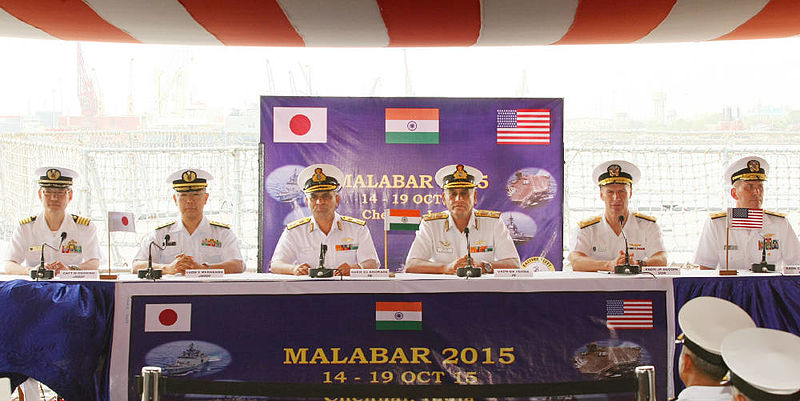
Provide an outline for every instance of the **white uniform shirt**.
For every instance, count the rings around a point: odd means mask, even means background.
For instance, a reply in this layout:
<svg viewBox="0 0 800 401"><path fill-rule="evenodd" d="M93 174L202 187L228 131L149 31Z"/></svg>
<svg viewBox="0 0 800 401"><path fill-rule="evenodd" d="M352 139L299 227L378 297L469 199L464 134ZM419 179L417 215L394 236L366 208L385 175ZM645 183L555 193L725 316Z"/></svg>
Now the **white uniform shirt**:
<svg viewBox="0 0 800 401"><path fill-rule="evenodd" d="M327 245L327 250L325 256L325 267L331 269L337 268L344 263L353 265L373 259L380 264L369 229L363 220L344 217L335 212L331 229L326 236L312 217L307 217L291 223L285 228L276 246L272 261L280 261L292 264L302 264L306 263L313 268L318 268L321 244Z"/></svg>
<svg viewBox="0 0 800 401"><path fill-rule="evenodd" d="M571 249L598 260L614 260L620 255L620 251L625 252L625 240L622 234L616 235L604 217L597 217L587 221L588 225L579 228L574 236ZM623 231L628 240L629 253L632 260L644 260L657 253L665 250L660 229L657 223L645 217L637 217L635 213L629 212ZM596 224L590 221L597 219Z"/></svg>
<svg viewBox="0 0 800 401"><path fill-rule="evenodd" d="M681 391L675 401L728 401L732 400L732 386L690 386Z"/></svg>
<svg viewBox="0 0 800 401"><path fill-rule="evenodd" d="M198 263L218 264L230 260L242 260L238 239L232 229L218 223L211 224L205 215L202 220L191 236L180 220L171 224L157 228L142 245L134 260L148 260L148 251L151 240L160 246L164 246L165 235L170 235L169 241L170 245L163 251L152 245L152 259L154 263L167 264L172 263L179 254L190 256Z"/></svg>
<svg viewBox="0 0 800 401"><path fill-rule="evenodd" d="M467 254L466 235L458 230L448 210L444 212L429 215L424 218L409 251L406 261L407 266L413 258L436 263L449 263ZM491 262L511 258L519 259L518 253L507 228L497 212L488 212L475 210L470 217L468 224L469 229L470 250L474 265L479 266L484 262ZM478 217L477 214L487 214L491 216Z"/></svg>
<svg viewBox="0 0 800 401"><path fill-rule="evenodd" d="M55 232L50 230L43 213L36 216L35 220L21 224L14 230L7 259L28 267L38 267L41 260L42 243L45 242L58 250L58 251L45 247L44 253L45 259L45 264L60 260L65 265L78 265L91 259L100 259L101 255L96 232L96 226L85 218L66 214L59 229ZM66 238L61 242L61 232L67 232ZM82 222L87 224L78 224L76 220Z"/></svg>
<svg viewBox="0 0 800 401"><path fill-rule="evenodd" d="M766 237L767 247L766 258L767 262L776 265L776 269L780 269L785 263L791 265L800 263L800 241L786 218L765 213L764 212L764 224L762 229L730 229L728 241L729 246L728 259L728 265L730 269L751 269L751 264L760 262L762 255L762 236ZM705 223L694 258L694 264L715 268L725 269L726 259L725 251L727 218L725 213L717 213Z"/></svg>

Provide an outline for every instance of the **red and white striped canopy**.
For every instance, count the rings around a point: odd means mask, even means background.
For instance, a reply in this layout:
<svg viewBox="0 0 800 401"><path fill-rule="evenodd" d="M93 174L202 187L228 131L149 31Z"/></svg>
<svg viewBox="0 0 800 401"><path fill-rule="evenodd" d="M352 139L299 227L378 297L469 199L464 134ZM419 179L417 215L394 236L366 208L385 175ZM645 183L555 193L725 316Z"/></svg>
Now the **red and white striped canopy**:
<svg viewBox="0 0 800 401"><path fill-rule="evenodd" d="M484 46L699 41L788 37L800 34L800 1L796 0L71 0L0 0L0 36L28 38L54 38L63 40L249 46L343 47Z"/></svg>

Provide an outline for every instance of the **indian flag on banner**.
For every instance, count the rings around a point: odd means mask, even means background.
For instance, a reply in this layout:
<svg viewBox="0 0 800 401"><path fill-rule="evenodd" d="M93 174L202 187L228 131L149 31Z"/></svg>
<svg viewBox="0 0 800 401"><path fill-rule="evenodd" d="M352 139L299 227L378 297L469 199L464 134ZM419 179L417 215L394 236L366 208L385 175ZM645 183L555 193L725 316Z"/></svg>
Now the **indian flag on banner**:
<svg viewBox="0 0 800 401"><path fill-rule="evenodd" d="M385 214L385 224L384 231L403 230L407 230L414 231L418 230L421 222L421 210L405 209L389 209Z"/></svg>
<svg viewBox="0 0 800 401"><path fill-rule="evenodd" d="M385 122L387 144L439 144L439 109L435 108L385 108L386 119Z"/></svg>
<svg viewBox="0 0 800 401"><path fill-rule="evenodd" d="M422 330L422 302L376 302L376 330Z"/></svg>

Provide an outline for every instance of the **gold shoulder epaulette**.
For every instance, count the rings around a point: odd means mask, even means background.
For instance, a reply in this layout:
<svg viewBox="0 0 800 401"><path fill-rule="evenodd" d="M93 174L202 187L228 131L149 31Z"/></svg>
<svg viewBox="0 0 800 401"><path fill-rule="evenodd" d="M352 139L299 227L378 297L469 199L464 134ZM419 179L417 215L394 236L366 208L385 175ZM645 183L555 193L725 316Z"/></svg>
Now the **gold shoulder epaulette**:
<svg viewBox="0 0 800 401"><path fill-rule="evenodd" d="M498 211L486 210L481 210L475 209L474 213L476 217L484 217L499 218L501 214L502 213Z"/></svg>
<svg viewBox="0 0 800 401"><path fill-rule="evenodd" d="M641 214L637 212L635 212L634 215L636 217L647 220L652 222L656 222L657 220L657 218L647 215Z"/></svg>
<svg viewBox="0 0 800 401"><path fill-rule="evenodd" d="M88 225L90 221L90 219L86 217L76 215L72 214L72 218L77 224L84 225Z"/></svg>
<svg viewBox="0 0 800 401"><path fill-rule="evenodd" d="M580 229L581 228L582 229L590 226L600 222L601 220L601 216L596 216L582 221L578 223Z"/></svg>
<svg viewBox="0 0 800 401"><path fill-rule="evenodd" d="M423 216L423 220L426 221L438 220L442 219L446 219L448 216L446 212L441 212L437 213L429 213Z"/></svg>
<svg viewBox="0 0 800 401"><path fill-rule="evenodd" d="M170 221L172 222L168 222L157 227L156 226L156 230L167 227L176 223L176 221Z"/></svg>
<svg viewBox="0 0 800 401"><path fill-rule="evenodd" d="M294 221L287 224L287 229L289 229L289 230L302 225L305 224L309 223L311 221L311 217L305 217Z"/></svg>
<svg viewBox="0 0 800 401"><path fill-rule="evenodd" d="M715 219L723 217L726 217L727 213L726 211L722 211L722 212L711 213L710 216L711 219Z"/></svg>
<svg viewBox="0 0 800 401"><path fill-rule="evenodd" d="M786 214L774 211L766 210L764 210L764 213L770 215L778 217L785 218L786 216Z"/></svg>
<svg viewBox="0 0 800 401"><path fill-rule="evenodd" d="M19 221L20 225L23 225L32 222L36 220L37 216L29 216Z"/></svg>
<svg viewBox="0 0 800 401"><path fill-rule="evenodd" d="M230 225L223 223L214 221L210 221L209 224L213 226L221 227L223 228L230 229Z"/></svg>
<svg viewBox="0 0 800 401"><path fill-rule="evenodd" d="M348 216L341 216L341 218L344 222L345 221L360 225L366 225L366 222L367 221Z"/></svg>

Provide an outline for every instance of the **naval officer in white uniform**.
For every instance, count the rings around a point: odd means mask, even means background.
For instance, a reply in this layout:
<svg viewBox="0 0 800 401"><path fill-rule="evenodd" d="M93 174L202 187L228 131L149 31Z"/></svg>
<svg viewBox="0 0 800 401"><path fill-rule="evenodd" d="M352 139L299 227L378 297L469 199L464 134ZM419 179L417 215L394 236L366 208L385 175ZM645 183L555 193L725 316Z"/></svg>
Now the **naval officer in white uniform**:
<svg viewBox="0 0 800 401"><path fill-rule="evenodd" d="M46 243L58 250L44 246L45 268L59 272L66 269L79 270L97 270L101 256L95 226L88 218L72 214L67 215L65 211L73 197L72 187L73 179L78 176L74 170L58 167L42 167L35 171L40 188L38 194L44 208L40 214L22 219L13 234L5 266L6 273L25 275L33 268L37 268L41 261L42 243Z"/></svg>
<svg viewBox="0 0 800 401"><path fill-rule="evenodd" d="M740 307L728 301L713 297L703 296L689 300L679 311L678 320L682 333L677 339L683 344L679 359L678 370L680 378L687 387L678 394L677 401L730 401L732 397L732 388L725 378L728 371L721 354L721 345L727 335L737 330L756 327L751 317Z"/></svg>
<svg viewBox="0 0 800 401"><path fill-rule="evenodd" d="M800 400L800 344L800 337L792 333L766 328L747 328L736 331L725 337L721 347L721 353L730 373L730 381L734 388L732 401L795 401Z"/></svg>
<svg viewBox="0 0 800 401"><path fill-rule="evenodd" d="M727 269L750 269L752 264L760 262L762 258L762 247L766 247L766 262L776 265L779 272L783 265L800 263L800 242L784 214L763 209L763 225L761 229L731 229L726 236L727 220L727 212L713 213L704 225L693 262L705 269L726 268L726 254L725 250L726 238L728 244ZM725 182L731 184L730 195L735 200L737 208L761 209L765 190L764 184L769 173L769 165L765 159L755 156L747 156L732 163L727 169L724 176Z"/></svg>
<svg viewBox="0 0 800 401"><path fill-rule="evenodd" d="M39 186L38 196L44 208L40 214L22 219L13 234L4 270L10 274L27 275L32 268L37 268L41 262L42 243L47 243L55 249L44 246L45 268L52 270L57 274L63 270L98 270L101 255L95 226L88 218L72 214L66 214L65 210L73 198L72 183L79 175L71 169L59 167L41 167L35 171ZM39 395L39 382L29 377L19 388L25 399L36 399Z"/></svg>
<svg viewBox="0 0 800 401"><path fill-rule="evenodd" d="M571 252L568 257L574 271L613 271L614 267L625 263L625 237L627 237L631 265L665 266L667 262L667 257L663 243L661 231L654 217L630 211L628 205L633 192L632 188L640 176L640 171L634 164L621 160L612 160L600 164L592 171L600 190L600 197L606 207L604 215L591 218L581 222L572 242Z"/></svg>
<svg viewBox="0 0 800 401"><path fill-rule="evenodd" d="M474 267L481 267L484 273L492 273L494 268L520 268L520 258L507 228L500 217L500 212L473 209L477 199L476 186L483 178L483 173L473 167L459 164L445 166L437 172L435 178L437 183L443 190L443 201L449 210L438 213L432 213L425 215L409 251L406 261L405 272L412 273L426 273L455 274L457 269L467 265L467 249L465 228L469 228L470 251Z"/></svg>
<svg viewBox="0 0 800 401"><path fill-rule="evenodd" d="M180 212L180 220L167 223L157 228L142 245L133 262L133 272L147 268L148 260L148 252L152 252L153 267L162 269L164 274L183 274L188 269L224 269L225 273L242 273L245 269L237 237L227 224L207 220L204 214L204 208L210 195L207 191L208 181L213 179L212 174L200 169L182 169L172 173L167 180L175 191L173 199ZM163 251L155 246L150 247L152 242L165 248Z"/></svg>
<svg viewBox="0 0 800 401"><path fill-rule="evenodd" d="M306 203L311 211L312 216L299 219L288 224L279 239L271 261L270 271L277 274L308 275L309 268L318 266L321 246L326 244L325 259L325 268L337 268L336 275L348 275L352 268L379 268L380 264L369 230L364 220L338 214L336 210L340 202L339 192L344 175L337 167L327 164L316 164L306 167L298 176L298 185L304 190Z"/></svg>

